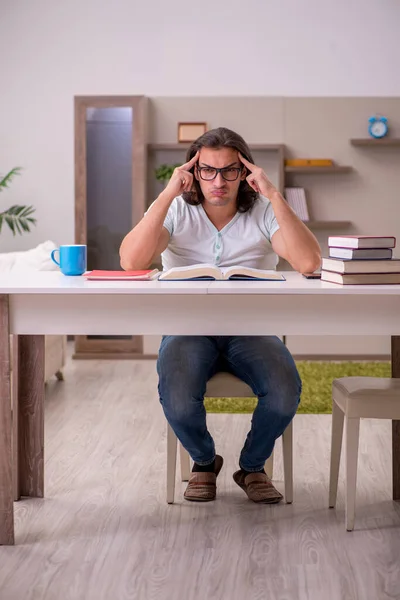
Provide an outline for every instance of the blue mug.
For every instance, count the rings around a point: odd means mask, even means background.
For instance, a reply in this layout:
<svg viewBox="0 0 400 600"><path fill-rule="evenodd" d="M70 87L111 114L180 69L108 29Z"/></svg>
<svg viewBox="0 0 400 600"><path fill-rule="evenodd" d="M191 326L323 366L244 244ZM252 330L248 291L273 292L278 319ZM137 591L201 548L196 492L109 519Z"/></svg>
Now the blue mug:
<svg viewBox="0 0 400 600"><path fill-rule="evenodd" d="M87 245L62 245L51 252L51 258L55 264L59 266L62 273L68 276L75 276L82 275L87 269ZM59 263L55 258L55 253L59 251Z"/></svg>

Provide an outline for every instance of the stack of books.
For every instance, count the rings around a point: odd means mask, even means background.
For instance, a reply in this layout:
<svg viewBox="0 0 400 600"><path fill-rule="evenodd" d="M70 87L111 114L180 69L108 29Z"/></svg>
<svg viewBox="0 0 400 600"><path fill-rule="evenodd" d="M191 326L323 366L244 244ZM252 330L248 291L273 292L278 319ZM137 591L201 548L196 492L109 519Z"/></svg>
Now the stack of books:
<svg viewBox="0 0 400 600"><path fill-rule="evenodd" d="M330 236L328 240L329 250L329 258L322 258L321 280L334 283L345 284L400 284L400 259L392 258L392 250L396 244L396 238L392 236Z"/></svg>

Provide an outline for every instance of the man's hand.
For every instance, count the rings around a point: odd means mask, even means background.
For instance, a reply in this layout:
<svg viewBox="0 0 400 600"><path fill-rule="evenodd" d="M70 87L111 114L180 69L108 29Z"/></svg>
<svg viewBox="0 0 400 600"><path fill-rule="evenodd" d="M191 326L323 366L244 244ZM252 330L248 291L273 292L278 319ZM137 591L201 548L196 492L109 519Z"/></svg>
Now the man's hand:
<svg viewBox="0 0 400 600"><path fill-rule="evenodd" d="M172 199L179 195L186 191L190 191L192 187L193 183L193 174L189 171L195 164L200 156L198 151L195 156L188 162L174 169L174 171L170 179L168 184L165 189L165 193L171 195Z"/></svg>
<svg viewBox="0 0 400 600"><path fill-rule="evenodd" d="M255 191L268 198L272 193L276 191L275 187L261 168L251 163L241 155L240 151L238 154L240 160L250 172L246 179L248 183Z"/></svg>

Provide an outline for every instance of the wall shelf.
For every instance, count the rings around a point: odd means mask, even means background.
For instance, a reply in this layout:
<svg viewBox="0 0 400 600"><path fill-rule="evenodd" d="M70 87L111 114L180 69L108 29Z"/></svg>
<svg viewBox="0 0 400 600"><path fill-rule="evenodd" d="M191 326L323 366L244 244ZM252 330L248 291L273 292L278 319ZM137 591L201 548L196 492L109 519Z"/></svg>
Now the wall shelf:
<svg viewBox="0 0 400 600"><path fill-rule="evenodd" d="M298 166L285 166L285 173L306 174L325 174L342 173L346 173L351 172L353 168L350 166L346 166L334 165L330 167L306 166L302 167Z"/></svg>
<svg viewBox="0 0 400 600"><path fill-rule="evenodd" d="M323 229L348 227L352 225L352 221L323 221L312 220L308 221L304 221L304 223L308 228L313 229Z"/></svg>
<svg viewBox="0 0 400 600"><path fill-rule="evenodd" d="M253 144L249 144L249 146L250 150L255 151L259 150L262 151L269 151L267 150L274 151L284 151L285 145L283 144L259 144L255 143Z"/></svg>
<svg viewBox="0 0 400 600"><path fill-rule="evenodd" d="M149 143L147 148L151 151L162 150L187 150L191 144L187 143ZM283 151L284 147L284 144L249 144L250 150L255 151Z"/></svg>
<svg viewBox="0 0 400 600"><path fill-rule="evenodd" d="M400 146L400 138L383 138L379 139L371 138L362 138L358 139L350 139L351 145L356 146L366 146L370 147L387 146L385 147L392 146Z"/></svg>
<svg viewBox="0 0 400 600"><path fill-rule="evenodd" d="M160 150L187 150L190 146L190 144L186 143L149 143L148 145L148 149L153 151Z"/></svg>

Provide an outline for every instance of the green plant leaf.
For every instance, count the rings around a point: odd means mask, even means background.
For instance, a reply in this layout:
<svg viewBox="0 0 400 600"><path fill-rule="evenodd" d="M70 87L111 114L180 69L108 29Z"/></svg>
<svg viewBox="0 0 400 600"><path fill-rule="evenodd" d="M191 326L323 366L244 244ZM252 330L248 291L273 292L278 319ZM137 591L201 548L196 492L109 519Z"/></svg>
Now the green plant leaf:
<svg viewBox="0 0 400 600"><path fill-rule="evenodd" d="M11 230L14 236L15 236L15 228L14 219L8 215L6 213L5 217L5 221Z"/></svg>
<svg viewBox="0 0 400 600"><path fill-rule="evenodd" d="M18 233L21 234L24 232L30 232L30 225L36 225L36 219L30 216L36 210L31 206L12 205L7 211L0 213L0 233L4 220L11 230L14 236Z"/></svg>
<svg viewBox="0 0 400 600"><path fill-rule="evenodd" d="M174 164L163 164L159 166L159 167L155 169L155 176L158 181L162 181L162 182L166 181L170 179L175 169L176 168L181 166L181 163L176 163Z"/></svg>
<svg viewBox="0 0 400 600"><path fill-rule="evenodd" d="M31 215L35 212L35 208L32 206L16 205L12 205L9 209L0 213L0 233L4 222L8 225L14 236L18 233L20 236L24 232L30 232L30 226L36 224L36 220ZM4 176L0 176L0 191L8 188L13 178L21 173L22 169L21 167L15 167Z"/></svg>
<svg viewBox="0 0 400 600"><path fill-rule="evenodd" d="M13 178L21 173L22 169L21 167L16 167L9 171L4 177L0 175L0 192L9 186Z"/></svg>

